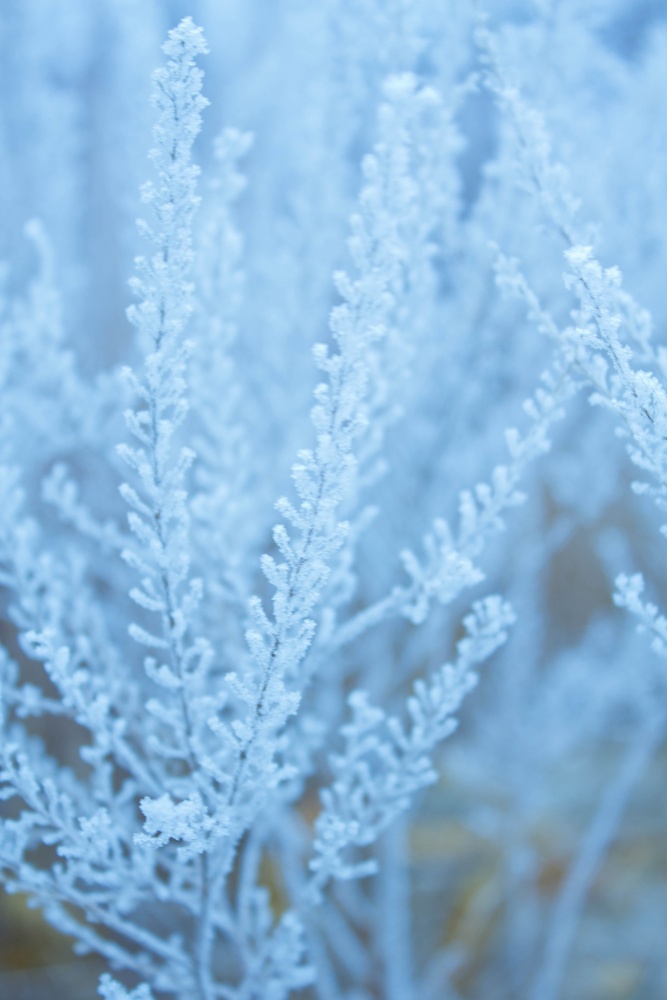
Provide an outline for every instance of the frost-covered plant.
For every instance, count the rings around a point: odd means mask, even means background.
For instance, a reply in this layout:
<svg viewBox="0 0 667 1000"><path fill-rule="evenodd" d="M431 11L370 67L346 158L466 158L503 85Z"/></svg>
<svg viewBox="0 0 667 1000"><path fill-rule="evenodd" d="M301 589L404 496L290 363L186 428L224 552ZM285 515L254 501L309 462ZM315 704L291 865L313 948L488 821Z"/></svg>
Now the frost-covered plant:
<svg viewBox="0 0 667 1000"><path fill-rule="evenodd" d="M134 191L145 170L147 74L167 5L154 0L45 6L55 27L49 38L36 0L6 0L0 45L12 38L0 75L18 82L13 106L0 112L0 184L6 256L0 305L0 574L3 642L0 658L0 868L8 891L25 895L78 949L108 962L97 989L108 1000L278 1000L292 996L338 1000L516 997L602 996L616 948L599 945L611 922L588 899L617 885L609 857L630 803L646 789L665 727L663 666L667 621L642 592L666 582L642 493L667 503L665 356L642 300L663 320L660 280L667 244L655 219L633 244L629 222L667 205L661 185L648 177L638 192L634 154L615 136L612 166L603 152L616 120L647 148L660 175L667 153L651 135L652 109L667 66L659 12L614 0L583 13L575 0L499 0L485 22L474 3L386 0L222 4L193 0L190 16L168 33L165 66L153 74L153 181ZM642 885L625 947L633 957L648 953L646 928L666 915L633 863L619 860ZM625 451L614 447L613 421L647 482L629 490ZM646 991L665 992L667 967L654 949ZM123 317L137 211L142 255L134 259L133 304ZM581 966L576 944L600 950L595 976ZM653 640L651 652L613 602L631 611ZM23 143L20 120L38 123L39 143ZM637 51L625 50L628 24L637 30ZM652 799L640 818L661 823Z"/></svg>

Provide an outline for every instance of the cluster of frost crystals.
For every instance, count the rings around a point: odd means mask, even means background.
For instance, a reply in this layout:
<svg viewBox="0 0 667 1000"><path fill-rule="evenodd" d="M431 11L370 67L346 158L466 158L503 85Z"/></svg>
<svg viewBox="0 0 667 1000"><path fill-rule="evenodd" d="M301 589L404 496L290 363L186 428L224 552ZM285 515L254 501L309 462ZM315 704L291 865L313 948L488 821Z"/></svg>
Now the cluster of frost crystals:
<svg viewBox="0 0 667 1000"><path fill-rule="evenodd" d="M104 974L100 980L99 994L103 997L103 1000L153 1000L153 995L146 984L142 984L130 991L126 990L119 982L115 980L108 974Z"/></svg>

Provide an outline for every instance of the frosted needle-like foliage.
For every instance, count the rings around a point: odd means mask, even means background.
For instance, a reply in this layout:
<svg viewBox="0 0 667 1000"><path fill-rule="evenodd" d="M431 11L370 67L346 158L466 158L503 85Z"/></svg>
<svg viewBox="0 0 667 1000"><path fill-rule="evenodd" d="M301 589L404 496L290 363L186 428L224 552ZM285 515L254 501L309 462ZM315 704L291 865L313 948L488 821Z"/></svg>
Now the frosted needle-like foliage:
<svg viewBox="0 0 667 1000"><path fill-rule="evenodd" d="M664 666L667 637L660 519L667 508L667 349L663 346L667 145L655 117L667 90L667 44L658 3L497 0L486 21L478 3L419 0L213 3L197 0L158 53L166 6L151 0L4 0L0 53L0 343L0 872L23 955L39 957L38 922L21 918L24 898L82 955L96 955L101 965L81 963L82 988L109 1000L501 1000L667 994L667 968L656 929L667 925L660 751L667 725ZM59 992L60 963L30 971L35 997Z"/></svg>

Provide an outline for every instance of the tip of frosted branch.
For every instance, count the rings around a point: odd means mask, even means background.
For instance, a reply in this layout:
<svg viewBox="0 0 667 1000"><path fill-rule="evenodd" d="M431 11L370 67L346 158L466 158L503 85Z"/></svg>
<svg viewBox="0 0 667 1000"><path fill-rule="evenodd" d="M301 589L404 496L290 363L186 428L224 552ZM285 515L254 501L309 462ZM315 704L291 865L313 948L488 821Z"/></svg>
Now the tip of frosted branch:
<svg viewBox="0 0 667 1000"><path fill-rule="evenodd" d="M206 54L209 50L202 28L196 25L190 16L180 20L178 26L169 31L167 40L163 46L163 52L172 59L187 57L192 58L200 54Z"/></svg>

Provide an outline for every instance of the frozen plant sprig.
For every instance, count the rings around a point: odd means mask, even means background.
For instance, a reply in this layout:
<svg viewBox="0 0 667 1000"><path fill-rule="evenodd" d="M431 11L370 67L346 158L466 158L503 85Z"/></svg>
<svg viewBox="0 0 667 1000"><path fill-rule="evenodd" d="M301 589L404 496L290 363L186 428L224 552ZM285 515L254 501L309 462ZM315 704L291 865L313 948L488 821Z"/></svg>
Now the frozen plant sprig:
<svg viewBox="0 0 667 1000"><path fill-rule="evenodd" d="M142 200L153 209L154 225L141 221L140 232L157 248L151 258L137 257L137 275L130 284L139 302L128 310L129 317L147 343L157 351L165 340L171 347L180 338L192 309L192 287L189 278L193 258L192 243L193 216L199 202L196 192L196 180L200 170L191 160L192 146L201 126L201 113L208 103L201 93L203 74L194 62L197 56L208 52L202 30L186 17L169 35L163 49L168 58L167 66L154 71L152 101L159 115L153 130L154 146L149 155L158 173L158 183L147 182L142 191Z"/></svg>
<svg viewBox="0 0 667 1000"><path fill-rule="evenodd" d="M144 926L135 911L153 881L153 864L145 852L134 845L131 835L136 823L136 794L139 789L155 792L159 786L152 765L137 748L142 716L139 694L105 628L101 610L88 585L80 559L60 560L46 550L37 524L24 516L16 483L10 476L2 479L4 525L13 544L3 553L2 583L12 589L15 603L12 614L25 655L40 663L60 700L60 715L78 725L88 736L79 753L91 773L88 782L55 757L47 755L19 720L43 713L44 699L40 689L24 684L17 665L5 659L2 680L11 687L11 695L3 698L3 725L0 760L0 796L20 808L17 817L4 817L0 842L0 865L9 890L29 893L43 906L46 919L75 939L80 950L92 950L152 981L161 982L161 965L170 964L172 981L189 990L189 961L179 947L169 946ZM49 844L59 858L50 869L37 864L31 854L39 844Z"/></svg>
<svg viewBox="0 0 667 1000"><path fill-rule="evenodd" d="M632 363L633 355L629 346L621 342L619 334L623 319L619 296L621 289L621 274L617 267L603 268L595 258L591 247L576 246L566 251L566 258L572 273L566 276L566 283L577 295L580 306L575 316L575 326L569 335L577 338L587 353L602 354L611 364L612 370L608 375L605 371L594 383L595 391L590 399L592 403L605 406L620 416L622 433L628 439L628 453L635 464L650 475L652 482L632 484L636 492L652 494L661 510L667 510L667 392L655 373L636 369Z"/></svg>
<svg viewBox="0 0 667 1000"><path fill-rule="evenodd" d="M562 349L593 388L590 403L610 409L619 419L618 434L627 440L627 451L633 463L649 475L649 481L633 482L634 492L653 496L659 509L667 511L667 392L664 381L667 370L667 355L663 347L654 348L651 342L651 318L622 287L622 277L619 267L602 267L576 217L580 206L571 193L566 170L553 160L550 140L541 116L526 104L516 87L510 83L492 35L483 24L478 31L478 42L488 68L487 83L515 130L519 164L525 172L552 225L566 244L564 254L569 270L564 277L566 287L575 293L580 307L573 312L573 325L561 331L539 305L538 300L517 268L516 262L500 258L500 280L520 293L541 330L560 342ZM615 602L635 614L643 624L652 623L656 650L660 644L659 625L662 619L653 605L647 605L638 597L644 584L641 574L621 575L616 582ZM654 365L651 371L636 368L631 347L620 338L624 328L642 359ZM667 525L662 525L661 531L667 535Z"/></svg>
<svg viewBox="0 0 667 1000"><path fill-rule="evenodd" d="M145 185L142 198L153 210L154 224L140 223L141 232L157 247L151 258L137 258L137 276L131 284L140 302L127 311L143 342L150 345L143 380L128 372L141 407L126 413L127 425L140 446L121 445L119 452L138 477L140 489L125 483L120 489L131 509L128 520L139 544L124 551L125 558L141 575L141 584L130 592L134 601L149 613L159 615L160 625L154 632L137 623L131 626L132 637L155 653L144 662L151 680L177 697L179 709L177 716L163 714L165 753L185 760L191 774L197 771L197 755L191 705L193 679L204 670L208 659L205 641L189 637L190 620L202 595L201 581L189 578L189 518L186 503L185 476L194 454L184 447L174 456L173 438L187 415L185 367L190 348L182 339L192 307L192 288L189 277L192 261L192 223L197 204L196 187L197 168L191 161L192 145L200 127L201 113L207 102L201 93L202 74L195 64L195 57L207 51L202 32L188 17L170 32L164 48L168 64L154 74L153 102L158 112L151 157L158 172L159 183Z"/></svg>
<svg viewBox="0 0 667 1000"><path fill-rule="evenodd" d="M632 349L620 340L619 332L623 323L623 308L627 306L627 297L621 297L621 275L618 268L603 268L595 258L590 247L574 246L564 253L572 271L565 280L578 296L580 307L574 314L575 325L566 334L577 343L594 389L590 403L604 406L620 418L618 433L627 440L627 451L634 464L650 476L649 481L633 482L635 493L652 495L660 511L667 511L667 392L657 373L634 368ZM642 574L620 574L616 581L615 602L637 617L643 629L653 633L652 649L664 656L665 620L655 606L640 599L644 584ZM662 525L661 532L667 536L667 525Z"/></svg>
<svg viewBox="0 0 667 1000"><path fill-rule="evenodd" d="M646 632L652 637L651 646L654 652L663 658L667 658L667 618L661 614L655 604L644 600L642 595L645 588L644 580L642 574L634 574L630 576L621 573L616 579L616 590L614 594L614 601L617 606L625 608L639 620L641 630Z"/></svg>
<svg viewBox="0 0 667 1000"><path fill-rule="evenodd" d="M364 181L356 214L352 216L349 248L357 277L339 271L334 277L342 302L331 312L330 327L337 350L331 353L325 345L315 347L315 361L327 379L316 387L312 420L318 440L314 448L301 451L291 471L299 506L284 498L275 505L287 523L275 526L273 536L281 561L268 554L261 559L263 572L274 590L270 617L256 598L251 601L253 625L247 636L256 675L252 683L233 674L227 679L235 695L246 708L246 719L234 722L231 738L236 747L236 763L229 801L230 808L241 805L234 836L239 837L256 812L266 790L291 776L291 770L278 764L281 728L299 706L300 668L317 628L313 613L330 576L333 559L348 537L348 524L338 520L340 506L353 494L358 462L355 446L368 425L369 379L380 378L375 349L387 334L401 290L405 256L402 227L412 211L413 189L407 167L410 136L406 121L412 101L422 100L412 77L393 80L386 94L397 106L393 113L384 108L384 128L392 130L393 144L381 140L363 162Z"/></svg>
<svg viewBox="0 0 667 1000"><path fill-rule="evenodd" d="M489 657L506 639L508 627L516 620L509 605L496 596L475 603L464 621L466 636L458 642L456 661L442 666L430 679L417 681L406 708L411 721L407 730L398 718L388 717L382 709L371 705L365 692L356 689L348 698L353 719L342 728L345 744L344 753L330 757L335 782L321 792L323 808L315 824L314 856L309 864L313 874L310 889L316 900L329 879L353 879L373 874L377 870L376 861L358 861L348 857L350 849L370 846L395 817L408 808L415 793L438 779L431 756L436 745L449 736L457 726L456 713L465 697L477 682L475 667Z"/></svg>
<svg viewBox="0 0 667 1000"><path fill-rule="evenodd" d="M526 104L517 87L510 82L492 33L483 24L478 28L477 38L487 69L487 84L515 130L519 165L530 178L531 185L552 225L566 244L564 254L569 267L564 283L578 296L579 309L574 316L575 325L561 332L543 310L514 262L500 256L499 279L506 286L513 286L526 301L531 315L543 331L566 347L577 367L594 386L592 403L606 405L620 416L630 440L628 450L633 462L653 476L655 485L634 486L640 492L652 492L660 507L665 505L663 494L667 487L667 451L665 447L665 426L667 422L667 393L658 376L664 373L664 350L655 350L650 343L651 327L650 317L622 287L621 273L617 267L603 268L595 257L593 248L583 242L584 231L577 219L579 204L571 192L567 172L553 157L548 133L541 115ZM620 330L625 324L641 355L654 363L657 372L636 370L632 365L633 351L620 337ZM611 364L614 373L610 379L601 360L604 356Z"/></svg>
<svg viewBox="0 0 667 1000"><path fill-rule="evenodd" d="M485 82L513 129L519 153L517 166L524 179L526 186L537 194L547 216L568 246L581 241L581 230L577 217L580 204L570 190L568 173L562 164L553 161L550 136L539 113L525 102L518 87L512 80L498 50L496 39L486 25L484 16L479 13L475 37L485 70Z"/></svg>
<svg viewBox="0 0 667 1000"><path fill-rule="evenodd" d="M270 1000L287 1000L293 991L300 990L312 984L316 976L316 970L307 960L303 925L295 913L287 910L276 924L271 908L267 889L255 886L251 891L239 944L242 955L245 971L242 981L233 993L234 1000L253 1000L260 997Z"/></svg>
<svg viewBox="0 0 667 1000"><path fill-rule="evenodd" d="M577 383L572 374L570 351L559 351L550 366L541 375L541 384L524 404L524 410L531 423L523 434L513 427L504 432L510 460L493 468L490 483L478 483L473 490L463 490L459 497L459 519L455 531L444 518L437 518L423 540L424 553L421 558L410 549L400 553L410 583L395 587L385 596L340 625L327 644L327 650L336 650L349 645L367 631L392 616L403 616L416 625L424 622L434 601L447 606L465 589L482 581L485 576L475 562L492 536L505 528L503 515L509 508L522 504L526 497L519 487L526 468L550 450L552 426L563 417L567 403L577 389Z"/></svg>

